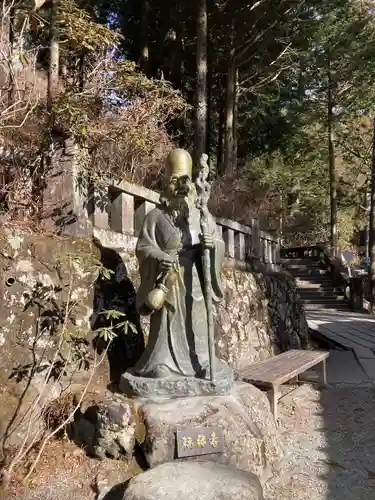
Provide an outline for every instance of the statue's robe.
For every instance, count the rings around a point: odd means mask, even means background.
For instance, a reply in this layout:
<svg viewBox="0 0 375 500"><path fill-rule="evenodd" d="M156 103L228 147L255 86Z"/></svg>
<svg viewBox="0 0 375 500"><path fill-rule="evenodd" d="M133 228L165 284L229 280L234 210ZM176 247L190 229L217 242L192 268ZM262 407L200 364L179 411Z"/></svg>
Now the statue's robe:
<svg viewBox="0 0 375 500"><path fill-rule="evenodd" d="M176 222L168 210L155 208L146 215L137 243L136 252L140 267L141 282L137 295L137 309L142 314L150 314L145 302L147 295L155 286L160 270L159 263L166 254L176 258L180 266L180 271L177 281L170 290L162 309L151 314L148 342L144 353L134 370L141 376L153 376L155 369L160 366L167 367L173 375L180 375L206 378L209 374L209 347L206 305L204 295L202 256L202 247L199 242L200 224L200 211L195 207L190 209L189 223L181 217ZM213 303L219 303L223 297L220 279L220 274L224 253L224 243L217 230L214 220L210 218L209 231L213 236L215 247L211 252L211 282ZM218 369L221 363L217 360L216 365Z"/></svg>

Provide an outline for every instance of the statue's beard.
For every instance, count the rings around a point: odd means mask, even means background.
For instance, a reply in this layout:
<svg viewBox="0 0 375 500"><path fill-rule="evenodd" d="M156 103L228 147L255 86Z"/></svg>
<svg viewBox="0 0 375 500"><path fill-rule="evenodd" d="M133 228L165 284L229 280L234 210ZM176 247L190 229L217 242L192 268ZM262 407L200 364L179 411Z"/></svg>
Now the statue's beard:
<svg viewBox="0 0 375 500"><path fill-rule="evenodd" d="M192 211L196 206L196 198L195 193L190 192L187 196L183 198L176 196L170 197L169 202L169 208L171 211L174 221L176 222L181 219L189 224L191 221Z"/></svg>

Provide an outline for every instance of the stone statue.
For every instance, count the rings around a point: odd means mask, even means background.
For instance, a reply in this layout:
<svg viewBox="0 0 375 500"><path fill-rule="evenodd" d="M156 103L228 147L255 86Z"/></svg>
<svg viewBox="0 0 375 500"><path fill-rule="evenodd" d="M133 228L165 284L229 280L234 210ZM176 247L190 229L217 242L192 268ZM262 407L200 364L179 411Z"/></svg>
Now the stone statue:
<svg viewBox="0 0 375 500"><path fill-rule="evenodd" d="M210 362L209 319L205 294L203 259L204 252L209 253L210 259L209 279L212 302L217 303L223 299L220 278L220 274L224 253L224 243L216 228L215 220L205 211L205 225L201 224L201 212L196 189L192 179L192 161L189 153L181 149L177 149L168 154L161 205L147 214L137 242L136 253L139 262L141 282L137 295L137 309L143 315L150 315L150 328L147 345L143 355L131 373L123 375L137 394L147 397L158 396L173 397L209 393L227 393L232 389L233 375L229 367L216 358L212 364L214 380L210 379L211 366Z"/></svg>

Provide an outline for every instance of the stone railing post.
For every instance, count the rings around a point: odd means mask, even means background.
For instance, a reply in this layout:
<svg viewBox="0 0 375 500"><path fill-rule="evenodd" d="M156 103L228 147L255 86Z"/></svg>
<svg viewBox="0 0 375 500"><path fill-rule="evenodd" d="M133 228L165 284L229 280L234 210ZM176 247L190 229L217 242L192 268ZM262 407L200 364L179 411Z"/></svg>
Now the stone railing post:
<svg viewBox="0 0 375 500"><path fill-rule="evenodd" d="M235 258L241 261L244 261L246 256L245 239L245 234L241 232L235 232L234 235L234 250Z"/></svg>
<svg viewBox="0 0 375 500"><path fill-rule="evenodd" d="M270 261L273 265L274 264L276 263L275 258L275 246L276 242L272 240L270 240Z"/></svg>
<svg viewBox="0 0 375 500"><path fill-rule="evenodd" d="M90 201L92 208L92 222L94 227L101 229L107 230L109 227L109 215L110 205L108 188L104 189L98 189L94 188L91 194Z"/></svg>
<svg viewBox="0 0 375 500"><path fill-rule="evenodd" d="M111 204L111 229L117 232L125 234L134 234L134 222L135 218L134 209L134 197L130 194L120 191L114 191Z"/></svg>
<svg viewBox="0 0 375 500"><path fill-rule="evenodd" d="M80 157L86 153L77 145L73 139L66 139L64 143L54 142L55 150L50 167L46 173L46 187L44 193L44 208L45 214L44 225L47 229L61 233L70 234L80 236L92 236L92 224L87 211L87 199L86 186L83 187L84 181L80 167Z"/></svg>
<svg viewBox="0 0 375 500"><path fill-rule="evenodd" d="M228 257L233 258L235 257L235 247L234 230L227 227L223 227L223 237L225 244L225 253Z"/></svg>
<svg viewBox="0 0 375 500"><path fill-rule="evenodd" d="M220 224L216 224L216 227L218 235L221 235L219 236L223 237L223 228Z"/></svg>
<svg viewBox="0 0 375 500"><path fill-rule="evenodd" d="M266 248L265 249L266 244L266 240L265 239L262 235L262 233L263 232L259 231L259 240L258 253L258 257L260 261L265 262Z"/></svg>
<svg viewBox="0 0 375 500"><path fill-rule="evenodd" d="M140 202L137 200L135 201L134 224L134 235L138 237L140 230L141 230L144 219L147 213L154 209L156 205L153 203L148 201L142 200Z"/></svg>
<svg viewBox="0 0 375 500"><path fill-rule="evenodd" d="M270 254L270 241L267 239L269 238L263 238L264 257L264 262L267 263L271 263Z"/></svg>
<svg viewBox="0 0 375 500"><path fill-rule="evenodd" d="M259 223L257 219L252 219L251 224L252 233L251 238L252 255L253 255L257 258L261 259L260 244L260 238Z"/></svg>
<svg viewBox="0 0 375 500"><path fill-rule="evenodd" d="M281 250L281 241L279 237L278 239L275 243L274 247L275 255L275 264L279 264L280 262L280 258L281 258L280 254Z"/></svg>

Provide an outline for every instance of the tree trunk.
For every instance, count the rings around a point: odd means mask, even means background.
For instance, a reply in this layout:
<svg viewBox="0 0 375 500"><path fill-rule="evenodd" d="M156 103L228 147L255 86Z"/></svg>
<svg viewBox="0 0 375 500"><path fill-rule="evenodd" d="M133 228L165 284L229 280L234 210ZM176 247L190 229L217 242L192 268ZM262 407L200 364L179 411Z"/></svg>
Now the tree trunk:
<svg viewBox="0 0 375 500"><path fill-rule="evenodd" d="M224 173L232 173L234 160L233 161L234 145L234 119L235 97L235 65L234 50L232 50L229 56L226 83L226 91L225 114L225 124L224 157Z"/></svg>
<svg viewBox="0 0 375 500"><path fill-rule="evenodd" d="M233 152L232 169L234 173L237 173L237 167L238 145L238 134L237 130L238 124L238 96L239 74L238 68L235 73L234 94L233 122Z"/></svg>
<svg viewBox="0 0 375 500"><path fill-rule="evenodd" d="M197 0L198 9L197 14L197 35L196 72L196 111L195 136L194 159L194 168L199 169L199 161L203 153L206 153L207 123L207 0Z"/></svg>
<svg viewBox="0 0 375 500"><path fill-rule="evenodd" d="M8 105L11 106L14 104L15 100L16 84L15 79L14 56L15 34L15 10L13 6L9 13L9 82L8 101Z"/></svg>
<svg viewBox="0 0 375 500"><path fill-rule="evenodd" d="M208 43L207 62L208 75L207 76L207 124L206 131L207 135L206 140L206 152L209 156L208 161L209 168L211 174L215 174L213 173L214 167L211 156L211 145L213 117L213 107L212 90L213 84L212 59L212 55L213 49L212 45Z"/></svg>
<svg viewBox="0 0 375 500"><path fill-rule="evenodd" d="M218 122L219 120L218 127L218 133L217 154L217 174L223 174L224 170L224 159L225 137L225 101L221 96L219 107L220 105L219 113Z"/></svg>
<svg viewBox="0 0 375 500"><path fill-rule="evenodd" d="M51 16L50 39L50 53L48 77L47 98L48 112L49 110L51 121L53 122L53 115L52 111L53 103L53 99L57 90L58 83L59 77L59 49L58 30L56 20L57 22L58 10L58 0L51 0Z"/></svg>
<svg viewBox="0 0 375 500"><path fill-rule="evenodd" d="M369 191L367 187L366 191L365 208L366 225L365 226L365 258L369 260L370 254L370 220L369 222L370 216L369 218L371 207L371 187ZM372 154L374 155L374 150ZM375 134L375 129L374 132ZM374 144L373 147L374 149Z"/></svg>
<svg viewBox="0 0 375 500"><path fill-rule="evenodd" d="M369 234L369 244L370 266L369 272L370 298L370 306L371 312L374 312L375 306L375 119L374 117L373 126L374 130L373 131L372 157L371 178L371 188L370 211Z"/></svg>
<svg viewBox="0 0 375 500"><path fill-rule="evenodd" d="M85 56L84 52L82 52L79 57L79 66L78 70L79 74L79 88L80 92L82 92L84 88L85 79L84 75L85 67Z"/></svg>
<svg viewBox="0 0 375 500"><path fill-rule="evenodd" d="M301 103L304 99L305 85L305 63L302 57L301 56L299 63L298 87L298 99Z"/></svg>
<svg viewBox="0 0 375 500"><path fill-rule="evenodd" d="M225 102L225 123L224 146L224 173L233 173L234 155L234 119L235 103L236 81L235 38L235 29L236 31L235 21L233 20L230 33L230 50L227 65L226 83Z"/></svg>
<svg viewBox="0 0 375 500"><path fill-rule="evenodd" d="M148 26L149 4L149 0L143 0L142 4L141 23L141 45L140 49L139 66L147 75L148 71L149 56L148 35Z"/></svg>
<svg viewBox="0 0 375 500"><path fill-rule="evenodd" d="M284 241L283 242L284 224L284 198L283 191L280 191L280 205L279 224L279 241L281 246L283 245Z"/></svg>
<svg viewBox="0 0 375 500"><path fill-rule="evenodd" d="M335 149L333 127L333 110L332 87L331 71L328 68L328 79L327 102L328 105L327 114L328 150L329 156L330 189L330 221L331 235L330 240L332 255L337 256L338 249L337 228L337 177L335 161Z"/></svg>
<svg viewBox="0 0 375 500"><path fill-rule="evenodd" d="M46 176L50 173L52 166L52 156L53 152L52 135L55 123L55 118L53 108L54 98L57 91L59 79L59 42L57 21L58 17L59 0L51 0L50 9L49 60L49 68L47 78L47 109L48 115L43 138L41 160L39 164L35 169L33 173L33 192L37 215L40 219L43 215L43 195L46 185Z"/></svg>
<svg viewBox="0 0 375 500"><path fill-rule="evenodd" d="M175 45L173 66L172 81L175 87L183 92L184 90L184 77L183 79L184 71L184 29L183 8L180 0L176 7L176 30L175 28L176 36Z"/></svg>

